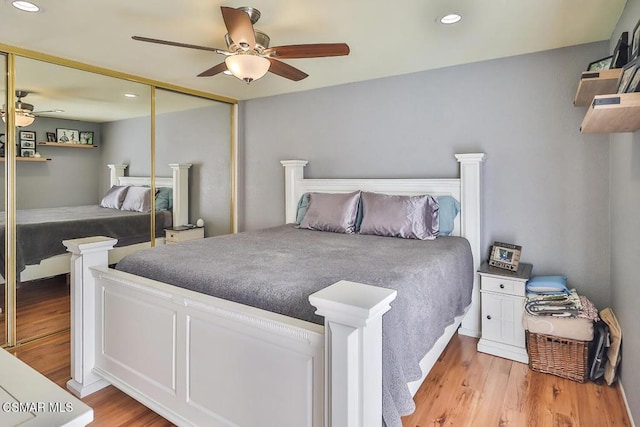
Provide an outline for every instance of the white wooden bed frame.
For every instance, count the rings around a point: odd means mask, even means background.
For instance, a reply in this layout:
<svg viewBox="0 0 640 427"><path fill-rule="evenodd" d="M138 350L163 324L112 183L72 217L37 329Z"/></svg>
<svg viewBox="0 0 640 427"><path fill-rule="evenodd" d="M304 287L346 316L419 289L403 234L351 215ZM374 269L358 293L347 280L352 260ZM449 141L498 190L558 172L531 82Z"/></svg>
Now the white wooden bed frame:
<svg viewBox="0 0 640 427"><path fill-rule="evenodd" d="M188 223L188 171L192 164L182 163L184 164L170 164L172 171L172 177L155 177L156 187L169 187L173 189L173 225L183 225ZM71 254L67 253L54 256L43 260L38 264L27 266L19 275L19 282L25 282L68 273L70 272L69 268ZM110 186L121 185L149 186L152 178L141 176L125 176L126 164L109 164L110 174ZM115 247L109 254L109 264L114 264L127 255L143 248L151 247L149 241L120 247ZM164 238L155 238L155 245L164 244Z"/></svg>
<svg viewBox="0 0 640 427"><path fill-rule="evenodd" d="M81 398L111 383L177 425L237 426L329 426L368 427L381 425L382 388L382 316L390 307L397 291L351 282L341 281L311 295L309 301L325 319L324 327L311 323L231 302L107 268L108 251L117 241L106 236L64 241L72 255L72 378L66 386ZM456 155L460 168L460 179L303 179L304 160L285 161L286 221L293 222L299 197L306 191L346 192L360 189L395 194L450 194L460 200L462 210L454 233L466 237L471 244L475 267L479 267L481 215L481 166L485 156L480 153ZM421 363L425 377L462 321L459 333L478 336L480 327L478 282L475 278L472 301L465 317L452 324ZM421 380L408 385L415 394Z"/></svg>

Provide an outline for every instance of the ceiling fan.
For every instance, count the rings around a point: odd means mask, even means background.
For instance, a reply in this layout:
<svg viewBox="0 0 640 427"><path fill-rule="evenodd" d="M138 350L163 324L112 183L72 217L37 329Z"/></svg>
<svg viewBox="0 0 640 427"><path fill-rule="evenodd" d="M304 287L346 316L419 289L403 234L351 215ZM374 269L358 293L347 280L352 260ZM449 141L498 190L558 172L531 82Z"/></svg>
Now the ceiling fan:
<svg viewBox="0 0 640 427"><path fill-rule="evenodd" d="M63 110L55 109L56 110L34 111L34 105L22 101L22 98L26 97L30 92L21 90L16 90L15 95L17 99L15 106L15 123L17 127L24 127L33 123L37 115L47 113L58 113L63 112ZM6 112L3 108L0 112L3 121L6 121Z"/></svg>
<svg viewBox="0 0 640 427"><path fill-rule="evenodd" d="M198 78L216 75L223 72L229 73L242 80L249 83L262 77L269 72L294 81L298 81L307 78L308 74L277 59L287 59L325 57L349 55L350 50L346 43L305 44L269 47L270 40L269 36L253 27L261 15L257 9L250 7L233 8L222 6L221 9L224 22L228 32L225 36L227 50L209 47L137 36L132 36L134 40L187 48L210 51L226 56L225 61L210 68L199 74Z"/></svg>

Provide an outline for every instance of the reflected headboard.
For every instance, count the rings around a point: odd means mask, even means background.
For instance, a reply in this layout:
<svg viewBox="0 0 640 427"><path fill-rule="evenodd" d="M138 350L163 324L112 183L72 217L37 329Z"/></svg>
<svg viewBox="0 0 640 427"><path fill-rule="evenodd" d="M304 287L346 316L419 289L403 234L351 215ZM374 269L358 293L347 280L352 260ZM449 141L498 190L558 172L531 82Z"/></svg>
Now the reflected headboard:
<svg viewBox="0 0 640 427"><path fill-rule="evenodd" d="M172 188L173 194L173 226L185 225L189 223L189 170L192 164L188 163L175 163L169 165L173 172L172 177L155 177L155 188L166 187ZM125 176L125 171L128 166L127 164L109 164L110 174L110 186L117 185L151 186L151 176Z"/></svg>

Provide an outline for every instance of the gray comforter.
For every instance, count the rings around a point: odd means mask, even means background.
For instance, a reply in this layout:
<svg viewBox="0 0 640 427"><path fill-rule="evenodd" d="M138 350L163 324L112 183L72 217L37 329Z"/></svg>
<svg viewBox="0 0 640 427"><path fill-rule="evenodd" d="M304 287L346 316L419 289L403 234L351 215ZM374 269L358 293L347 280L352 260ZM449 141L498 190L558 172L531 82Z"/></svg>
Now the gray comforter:
<svg viewBox="0 0 640 427"><path fill-rule="evenodd" d="M104 208L97 205L81 206L19 210L16 213L16 271L20 272L28 265L38 264L44 259L67 252L61 241L68 239L101 235L113 237L118 239L118 246L124 246L149 241L150 231L150 213L143 213ZM156 236L162 236L164 228L171 225L171 211L157 211L156 216ZM5 257L3 244L0 248L1 261L0 274L4 274ZM5 229L4 224L4 214L0 218L0 239L4 240Z"/></svg>
<svg viewBox="0 0 640 427"><path fill-rule="evenodd" d="M308 300L310 294L342 279L395 289L398 295L390 310L383 318L383 417L387 426L401 426L400 416L414 412L414 403L406 384L422 377L418 363L456 316L461 314L470 303L473 278L473 266L470 247L466 239L455 237L442 237L432 241L426 241L363 235L352 235L297 229L292 224L278 227L158 247L138 252L125 258L117 265L117 269L178 286L323 325L323 318L315 314Z"/></svg>

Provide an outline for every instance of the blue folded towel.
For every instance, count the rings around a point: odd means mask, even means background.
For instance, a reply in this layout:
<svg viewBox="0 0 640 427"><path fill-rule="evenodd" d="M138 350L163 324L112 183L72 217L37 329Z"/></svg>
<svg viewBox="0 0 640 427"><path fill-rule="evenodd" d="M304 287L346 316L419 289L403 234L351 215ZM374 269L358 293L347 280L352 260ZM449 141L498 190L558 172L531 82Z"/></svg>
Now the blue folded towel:
<svg viewBox="0 0 640 427"><path fill-rule="evenodd" d="M531 293L546 294L563 294L568 295L570 292L567 286L567 277L559 275L552 275L548 276L534 276L527 282L526 291Z"/></svg>

